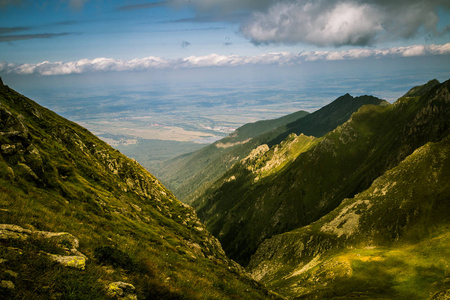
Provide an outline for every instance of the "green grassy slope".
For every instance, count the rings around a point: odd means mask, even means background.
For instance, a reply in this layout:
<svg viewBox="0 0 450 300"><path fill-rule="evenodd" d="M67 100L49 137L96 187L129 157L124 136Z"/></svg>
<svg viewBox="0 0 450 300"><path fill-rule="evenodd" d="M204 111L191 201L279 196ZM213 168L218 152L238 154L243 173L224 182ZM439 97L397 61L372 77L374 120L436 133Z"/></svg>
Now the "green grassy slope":
<svg viewBox="0 0 450 300"><path fill-rule="evenodd" d="M450 247L450 134L437 143L430 142L419 148L399 164L375 180L370 188L350 199L346 199L340 206L319 220L305 227L273 237L264 242L253 257L248 267L254 277L290 298L301 299L345 299L357 297L375 299L430 299L445 299L444 295L450 288Z"/></svg>
<svg viewBox="0 0 450 300"><path fill-rule="evenodd" d="M269 132L278 127L292 122L309 114L303 110L277 119L260 121L253 123L245 124L227 137L220 140L197 151L179 156L173 159L152 166L155 175L163 181L175 194L180 199L186 203L191 203L195 195L197 190L216 180L237 161L248 155L249 152L260 144L259 140L252 139L257 136Z"/></svg>
<svg viewBox="0 0 450 300"><path fill-rule="evenodd" d="M263 121L244 125L229 136L198 151L178 157L170 161L165 162L155 169L155 174L165 182L183 202L190 203L204 192L213 183L218 179L235 163L246 156L255 148L260 145L265 144L272 146L279 143L291 133L311 135L319 137L332 130L347 120L356 111L362 106L367 104L382 105L387 105L386 101L370 96L353 97L347 94L339 98L317 111L310 114L301 111L275 120Z"/></svg>
<svg viewBox="0 0 450 300"><path fill-rule="evenodd" d="M255 180L259 175L257 171L246 171L239 164L194 203L200 218L205 221L208 228L221 242L227 254L234 259L245 265L260 243L273 235L292 230L301 226L307 225L325 215L338 206L344 198L352 197L370 186L374 180L387 170L395 166L419 147L430 141L439 141L450 129L450 112L448 102L448 89L450 82L446 82L430 90L421 97L405 97L398 100L395 104L382 106L370 105L363 106L345 123L315 142L313 146L301 153L284 168L260 180ZM245 174L232 181L228 180L234 173Z"/></svg>
<svg viewBox="0 0 450 300"><path fill-rule="evenodd" d="M136 144L126 145L121 144L117 145L113 145L114 148L120 151L128 157L135 159L147 170L149 170L152 174L153 170L158 170L161 163L162 162L181 155L199 150L205 147L205 144L201 144L192 142L186 142L172 141L148 139L137 139ZM107 137L107 135L105 135L100 138Z"/></svg>
<svg viewBox="0 0 450 300"><path fill-rule="evenodd" d="M364 95L365 96L353 97L347 94L336 99L336 100L304 118L295 121L286 125L282 132L275 138L268 142L269 146L279 143L285 139L290 133L310 135L316 137L320 137L347 121L355 111L356 112L361 106L370 104L375 105L388 105L389 103L376 97Z"/></svg>
<svg viewBox="0 0 450 300"><path fill-rule="evenodd" d="M2 280L0 294L10 299L105 299L105 284L121 281L135 285L138 299L264 299L272 297L266 289L247 277L238 265L226 257L220 245L199 220L192 208L180 202L154 177L133 160L129 159L100 140L85 129L57 115L5 86L0 85L0 223L17 225L32 231L69 232L80 240L79 250L88 257L85 270L60 266L41 253L58 247L37 241L12 240L4 237L7 232L0 230L0 275ZM12 281L15 289L9 289L3 281Z"/></svg>

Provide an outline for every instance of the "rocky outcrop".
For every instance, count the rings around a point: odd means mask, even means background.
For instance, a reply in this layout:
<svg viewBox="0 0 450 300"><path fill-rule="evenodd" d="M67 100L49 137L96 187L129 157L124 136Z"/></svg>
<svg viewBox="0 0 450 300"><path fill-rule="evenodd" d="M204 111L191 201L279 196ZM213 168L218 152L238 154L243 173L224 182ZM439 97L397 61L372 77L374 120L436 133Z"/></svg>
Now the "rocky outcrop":
<svg viewBox="0 0 450 300"><path fill-rule="evenodd" d="M107 285L107 295L112 298L114 299L127 300L137 300L137 297L135 291L135 287L131 284L119 281L117 282L113 282Z"/></svg>
<svg viewBox="0 0 450 300"><path fill-rule="evenodd" d="M40 231L27 229L21 227L17 225L9 224L0 224L0 241L9 241L14 240L22 242L30 241L31 242L42 242L50 244L54 249L60 253L56 254L47 252L43 250L40 252L46 255L51 259L65 266L83 270L85 266L87 258L84 254L78 251L79 243L78 239L70 233L62 232L55 233L55 232Z"/></svg>

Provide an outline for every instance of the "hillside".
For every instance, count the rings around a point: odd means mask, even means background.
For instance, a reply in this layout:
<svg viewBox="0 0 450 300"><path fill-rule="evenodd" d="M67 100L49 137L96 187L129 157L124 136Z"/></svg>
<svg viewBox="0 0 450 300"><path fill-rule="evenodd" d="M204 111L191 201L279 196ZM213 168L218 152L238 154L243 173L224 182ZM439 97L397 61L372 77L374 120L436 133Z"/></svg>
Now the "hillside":
<svg viewBox="0 0 450 300"><path fill-rule="evenodd" d="M260 144L259 140L253 139L257 136L271 131L281 126L292 122L309 114L304 111L300 111L274 120L265 120L247 124L237 129L230 135L214 143L194 152L185 154L152 166L151 167L156 176L162 180L174 193L178 198L184 202L189 204L198 190L208 185L216 180L229 168L237 161L248 155L249 152Z"/></svg>
<svg viewBox="0 0 450 300"><path fill-rule="evenodd" d="M322 108L311 114L286 125L282 133L268 143L270 146L279 143L285 139L289 134L294 133L298 135L303 133L303 134L311 136L320 137L344 123L350 118L352 114L358 110L361 106L370 104L373 105L387 105L390 103L375 97L366 95L357 97L353 97L349 94L345 94Z"/></svg>
<svg viewBox="0 0 450 300"><path fill-rule="evenodd" d="M155 167L155 174L184 202L189 204L225 173L232 165L245 157L255 148L263 144L274 145L279 143L291 133L311 135L319 137L332 130L347 120L356 111L362 106L367 104L382 105L388 105L386 101L370 96L353 97L347 94L338 98L333 102L310 114L302 111L274 120L261 121L242 126L229 136L214 143L198 151L175 158Z"/></svg>
<svg viewBox="0 0 450 300"><path fill-rule="evenodd" d="M449 272L450 256L450 134L437 143L430 142L416 150L399 164L376 179L370 187L353 198L345 199L340 206L319 220L305 227L272 237L264 242L250 261L248 268L254 277L291 298L300 299L354 298L385 299L447 299L450 288L450 276Z"/></svg>
<svg viewBox="0 0 450 300"><path fill-rule="evenodd" d="M13 299L256 299L278 298L248 276L241 267L226 257L218 241L205 229L192 208L180 202L154 177L133 160L129 159L100 140L85 129L53 113L4 85L0 83L0 280L0 298Z"/></svg>
<svg viewBox="0 0 450 300"><path fill-rule="evenodd" d="M416 150L429 142L438 142L449 133L450 113L448 102L448 92L450 81L436 86L434 81L416 89L420 91L429 90L423 93L411 93L391 105L367 105L362 107L345 123L321 138L311 141L303 137L296 146L285 162L272 153L283 151L284 146L291 147L292 136L282 143L271 148L262 149L250 159L243 160L232 168L207 191L193 203L201 219L205 221L207 227L221 242L227 254L245 266L261 242L273 235L289 231L309 224L319 219L340 205L345 198L350 198L370 187L374 180L397 165ZM281 168L270 170L280 164Z"/></svg>

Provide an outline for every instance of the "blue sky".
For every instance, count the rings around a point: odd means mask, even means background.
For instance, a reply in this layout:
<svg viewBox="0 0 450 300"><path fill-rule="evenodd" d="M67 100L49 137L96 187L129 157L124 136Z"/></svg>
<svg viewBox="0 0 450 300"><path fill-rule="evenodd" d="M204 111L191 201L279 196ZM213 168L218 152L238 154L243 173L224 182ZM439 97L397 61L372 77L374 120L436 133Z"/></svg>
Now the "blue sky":
<svg viewBox="0 0 450 300"><path fill-rule="evenodd" d="M205 124L213 124L218 128L226 127L229 131L247 122L276 117L301 109L313 111L347 92L353 95L370 94L393 101L413 86L435 78L442 81L450 78L450 4L447 0L166 0L41 0L0 0L0 75L5 83L42 104L100 134L123 131L125 124L117 120L137 115L169 128L182 127L183 131L175 139L184 140L190 129L196 139ZM160 127L150 129L130 119L126 124L142 133L143 138L150 136ZM106 107L125 107L127 111L106 114ZM168 103L161 106L161 99L166 99ZM194 121L203 117L204 123Z"/></svg>
<svg viewBox="0 0 450 300"><path fill-rule="evenodd" d="M3 64L37 64L44 62L73 62L103 58L122 60L129 64L131 60L156 57L169 62L163 67L174 67L180 64L179 60L191 57L204 57L203 65L217 65L217 60L223 59L223 65L253 63L295 63L299 60L312 59L354 59L363 55L376 57L382 55L373 51L391 51L387 55L441 55L450 53L449 45L445 46L450 40L450 11L448 1L438 0L385 1L343 0L334 1L326 0L313 1L307 0L166 0L150 1L130 0L126 1L102 0L50 0L42 1L20 0L0 0L0 61L3 63L2 72L19 72ZM274 58L266 55L273 52L294 54L309 53L300 58ZM327 58L325 54L310 54L317 51L335 53ZM190 60L189 67L202 63ZM236 56L247 60L236 62ZM135 68L144 62L136 61ZM104 67L99 70L110 70Z"/></svg>

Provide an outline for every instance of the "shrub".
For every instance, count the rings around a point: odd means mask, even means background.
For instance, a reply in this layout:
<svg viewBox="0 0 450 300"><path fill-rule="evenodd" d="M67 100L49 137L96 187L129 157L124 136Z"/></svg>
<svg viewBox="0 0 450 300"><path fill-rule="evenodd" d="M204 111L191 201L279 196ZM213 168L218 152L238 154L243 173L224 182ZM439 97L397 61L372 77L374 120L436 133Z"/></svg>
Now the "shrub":
<svg viewBox="0 0 450 300"><path fill-rule="evenodd" d="M99 263L112 265L114 267L120 267L127 270L132 270L136 268L135 264L129 255L120 250L110 246L103 246L95 249L94 251L94 255L96 259Z"/></svg>

